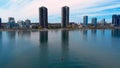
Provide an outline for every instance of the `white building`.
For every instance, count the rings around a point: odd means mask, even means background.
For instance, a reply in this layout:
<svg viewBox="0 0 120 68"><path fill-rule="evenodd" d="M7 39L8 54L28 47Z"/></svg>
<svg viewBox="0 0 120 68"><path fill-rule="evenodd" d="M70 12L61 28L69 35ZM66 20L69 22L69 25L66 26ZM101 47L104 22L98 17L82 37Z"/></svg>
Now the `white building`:
<svg viewBox="0 0 120 68"><path fill-rule="evenodd" d="M31 22L28 18L26 21L25 19L25 26L26 28L30 28Z"/></svg>
<svg viewBox="0 0 120 68"><path fill-rule="evenodd" d="M24 28L25 26L24 21L20 20L18 21L17 22L19 28Z"/></svg>

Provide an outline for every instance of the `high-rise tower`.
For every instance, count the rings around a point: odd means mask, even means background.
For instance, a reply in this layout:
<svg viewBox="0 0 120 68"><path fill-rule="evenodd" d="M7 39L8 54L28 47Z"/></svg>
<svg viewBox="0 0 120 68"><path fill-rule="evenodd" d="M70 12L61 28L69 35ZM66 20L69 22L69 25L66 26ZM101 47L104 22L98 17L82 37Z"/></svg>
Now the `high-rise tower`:
<svg viewBox="0 0 120 68"><path fill-rule="evenodd" d="M8 20L8 25L7 23L8 26L6 27L10 28L14 28L15 26L15 21L14 17L9 17Z"/></svg>
<svg viewBox="0 0 120 68"><path fill-rule="evenodd" d="M0 28L2 25L2 19L0 17Z"/></svg>
<svg viewBox="0 0 120 68"><path fill-rule="evenodd" d="M115 15L112 15L112 24L114 24L114 26L117 26L117 20L118 22L117 17L117 15L113 14Z"/></svg>
<svg viewBox="0 0 120 68"><path fill-rule="evenodd" d="M88 26L88 16L84 16L83 18L83 22L84 26Z"/></svg>
<svg viewBox="0 0 120 68"><path fill-rule="evenodd" d="M96 28L97 24L97 18L92 18L92 23Z"/></svg>
<svg viewBox="0 0 120 68"><path fill-rule="evenodd" d="M65 6L63 7L62 8L62 28L64 28L68 26L69 24L69 7Z"/></svg>
<svg viewBox="0 0 120 68"><path fill-rule="evenodd" d="M48 28L48 9L45 7L40 7L39 10L39 21L40 25L44 28Z"/></svg>

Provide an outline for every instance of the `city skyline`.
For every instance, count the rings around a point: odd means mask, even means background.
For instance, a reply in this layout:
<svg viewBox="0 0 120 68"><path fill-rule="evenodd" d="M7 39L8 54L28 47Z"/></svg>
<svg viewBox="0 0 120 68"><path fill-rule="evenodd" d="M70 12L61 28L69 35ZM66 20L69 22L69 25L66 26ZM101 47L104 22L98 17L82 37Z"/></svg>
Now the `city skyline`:
<svg viewBox="0 0 120 68"><path fill-rule="evenodd" d="M17 22L17 20L21 20L30 19L32 23L33 22L39 22L39 13L38 11L39 7L44 6L48 8L48 17L49 15L48 22L51 23L57 23L61 22L61 7L65 6L69 6L70 8L70 22L83 22L83 16L87 15L88 17L89 15L89 22L91 22L91 20L94 16L95 17L99 20L97 21L101 21L101 19L105 18L107 22L111 22L112 20L112 15L115 14L120 14L119 10L120 12L119 6L120 8L119 2L120 4L119 0L105 0L107 1L102 0L98 0L90 1L86 0L82 1L84 0L76 1L68 1L50 0L52 1L44 0L25 0L27 1L21 0L3 0L5 1L0 1L0 17L2 18L2 22L6 22L8 21L8 17L14 17Z"/></svg>

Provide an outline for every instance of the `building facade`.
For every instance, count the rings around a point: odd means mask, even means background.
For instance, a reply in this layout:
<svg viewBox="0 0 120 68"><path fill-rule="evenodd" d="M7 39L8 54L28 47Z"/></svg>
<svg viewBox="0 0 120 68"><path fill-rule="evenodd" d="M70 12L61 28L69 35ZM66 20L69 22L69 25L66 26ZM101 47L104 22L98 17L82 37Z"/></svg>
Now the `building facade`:
<svg viewBox="0 0 120 68"><path fill-rule="evenodd" d="M26 28L30 28L31 22L28 18L26 21L25 19L25 24Z"/></svg>
<svg viewBox="0 0 120 68"><path fill-rule="evenodd" d="M0 17L0 27L2 27L2 19Z"/></svg>
<svg viewBox="0 0 120 68"><path fill-rule="evenodd" d="M17 20L18 28L24 28L25 26L24 21L20 20L18 22Z"/></svg>
<svg viewBox="0 0 120 68"><path fill-rule="evenodd" d="M117 26L117 20L118 22L117 18L117 15L112 15L112 24L115 26Z"/></svg>
<svg viewBox="0 0 120 68"><path fill-rule="evenodd" d="M100 23L104 26L106 23L105 19L102 19Z"/></svg>
<svg viewBox="0 0 120 68"><path fill-rule="evenodd" d="M48 9L45 7L40 7L39 10L39 21L40 25L44 28L48 28Z"/></svg>
<svg viewBox="0 0 120 68"><path fill-rule="evenodd" d="M88 26L88 16L84 16L83 19L83 24L84 26Z"/></svg>
<svg viewBox="0 0 120 68"><path fill-rule="evenodd" d="M8 20L7 27L10 28L14 28L16 26L15 21L16 20L12 17L9 17Z"/></svg>
<svg viewBox="0 0 120 68"><path fill-rule="evenodd" d="M21 20L17 21L18 28L30 28L31 24L31 21L27 19L28 20L23 21Z"/></svg>
<svg viewBox="0 0 120 68"><path fill-rule="evenodd" d="M112 14L112 24L115 26L120 26L120 15L118 15L114 14L113 16Z"/></svg>
<svg viewBox="0 0 120 68"><path fill-rule="evenodd" d="M63 7L62 8L62 26L61 24L62 28L66 28L69 24L69 7L65 6Z"/></svg>
<svg viewBox="0 0 120 68"><path fill-rule="evenodd" d="M92 18L92 23L96 28L97 24L97 18Z"/></svg>
<svg viewBox="0 0 120 68"><path fill-rule="evenodd" d="M118 15L117 18L117 25L120 26L120 15Z"/></svg>

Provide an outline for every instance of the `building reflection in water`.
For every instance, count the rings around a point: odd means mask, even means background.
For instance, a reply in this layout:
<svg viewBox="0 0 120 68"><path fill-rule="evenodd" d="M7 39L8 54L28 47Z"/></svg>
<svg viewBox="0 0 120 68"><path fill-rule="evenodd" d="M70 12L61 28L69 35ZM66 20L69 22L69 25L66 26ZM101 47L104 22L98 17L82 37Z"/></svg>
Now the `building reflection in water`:
<svg viewBox="0 0 120 68"><path fill-rule="evenodd" d="M93 36L91 36L94 41L96 41L96 35L97 31L98 30L95 29L91 30L91 35Z"/></svg>
<svg viewBox="0 0 120 68"><path fill-rule="evenodd" d="M62 37L61 42L62 40L62 55L61 60L65 60L69 59L69 31L67 30L62 30L61 34L62 32L62 36L60 37Z"/></svg>
<svg viewBox="0 0 120 68"><path fill-rule="evenodd" d="M111 34L112 32L112 37L120 38L120 30L118 29L114 29L116 30L112 30L112 31Z"/></svg>
<svg viewBox="0 0 120 68"><path fill-rule="evenodd" d="M87 35L87 30L83 30L83 33L86 37Z"/></svg>
<svg viewBox="0 0 120 68"><path fill-rule="evenodd" d="M105 30L103 30L105 29L101 30L102 34L103 37L105 34Z"/></svg>
<svg viewBox="0 0 120 68"><path fill-rule="evenodd" d="M111 42L113 47L120 49L120 45L119 47L120 41L120 30L118 29L113 29L115 30L111 30L112 41ZM116 42L118 43L115 43Z"/></svg>
<svg viewBox="0 0 120 68"><path fill-rule="evenodd" d="M97 32L97 31L98 30L94 29L92 30L91 31L92 35L95 36Z"/></svg>
<svg viewBox="0 0 120 68"><path fill-rule="evenodd" d="M40 38L39 36L40 40L39 38L40 43L39 47L40 45L40 67L44 68L48 68L48 64L47 66L49 58L48 57L48 52L49 54L48 47L48 31L40 31L39 34Z"/></svg>
<svg viewBox="0 0 120 68"><path fill-rule="evenodd" d="M40 34L40 42L41 44L45 43L45 45L48 41L48 31L41 31Z"/></svg>
<svg viewBox="0 0 120 68"><path fill-rule="evenodd" d="M82 30L83 36L82 35L83 39L87 40L87 36L88 30Z"/></svg>
<svg viewBox="0 0 120 68"><path fill-rule="evenodd" d="M8 39L7 45L5 49L10 53L12 53L12 50L13 52L16 47L16 43L17 45L16 40L16 31L8 31L6 32L8 36L8 37L7 41Z"/></svg>
<svg viewBox="0 0 120 68"><path fill-rule="evenodd" d="M16 31L8 31L7 33L9 40L14 40L15 40L16 36ZM14 42L15 41L13 41L13 42Z"/></svg>
<svg viewBox="0 0 120 68"><path fill-rule="evenodd" d="M31 34L31 31L18 31L18 37L25 38L30 38Z"/></svg>
<svg viewBox="0 0 120 68"><path fill-rule="evenodd" d="M0 52L1 54L2 46L2 31L0 31Z"/></svg>

